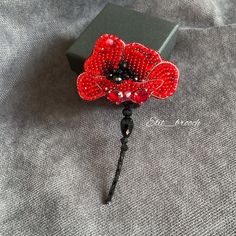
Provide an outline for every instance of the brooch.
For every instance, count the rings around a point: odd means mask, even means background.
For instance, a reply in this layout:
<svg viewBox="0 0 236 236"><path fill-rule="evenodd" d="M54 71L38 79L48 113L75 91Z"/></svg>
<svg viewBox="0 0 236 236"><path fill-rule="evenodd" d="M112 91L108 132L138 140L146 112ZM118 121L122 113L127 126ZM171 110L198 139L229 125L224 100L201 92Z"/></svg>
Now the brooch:
<svg viewBox="0 0 236 236"><path fill-rule="evenodd" d="M174 94L177 88L179 77L179 69L171 62L164 60L158 52L139 43L126 43L116 36L109 34L104 34L97 39L92 54L85 62L84 67L84 72L79 75L77 79L77 89L81 98L88 101L92 101L105 96L109 101L118 105L124 105L123 113L124 117L121 121L121 132L122 134L120 155L116 171L106 202L107 205L111 202L120 174L125 153L128 149L127 143L134 126L131 116L133 107L138 106L142 104L152 97L159 99L164 99Z"/></svg>

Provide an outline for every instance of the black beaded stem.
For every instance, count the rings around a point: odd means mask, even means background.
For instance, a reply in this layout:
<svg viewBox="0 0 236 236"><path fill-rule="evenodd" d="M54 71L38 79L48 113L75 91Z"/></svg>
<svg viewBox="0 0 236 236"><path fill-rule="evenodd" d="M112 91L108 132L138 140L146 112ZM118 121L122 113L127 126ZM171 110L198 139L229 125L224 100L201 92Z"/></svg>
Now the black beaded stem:
<svg viewBox="0 0 236 236"><path fill-rule="evenodd" d="M115 191L116 186L120 175L123 163L124 157L125 157L125 153L128 149L127 142L128 142L128 138L132 132L133 128L133 121L131 117L132 113L131 107L132 103L124 103L125 108L124 108L122 112L124 116L124 117L121 121L121 131L123 136L121 139L121 144L120 156L118 162L117 167L113 181L109 191L108 196L106 200L106 204L110 204Z"/></svg>

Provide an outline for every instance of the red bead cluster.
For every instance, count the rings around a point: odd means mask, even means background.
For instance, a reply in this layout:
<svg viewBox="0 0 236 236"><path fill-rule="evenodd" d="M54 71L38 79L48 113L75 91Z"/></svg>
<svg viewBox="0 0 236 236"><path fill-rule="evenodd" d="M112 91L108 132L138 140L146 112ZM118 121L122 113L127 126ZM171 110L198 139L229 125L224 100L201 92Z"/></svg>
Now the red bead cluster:
<svg viewBox="0 0 236 236"><path fill-rule="evenodd" d="M82 99L91 101L99 98L105 96L113 103L120 104L126 101L131 101L135 103L142 104L151 96L163 99L173 95L177 88L179 77L179 70L173 63L163 60L159 54L159 53L138 43L125 44L122 40L115 36L108 34L104 34L97 40L92 54L86 61L84 66L85 72L78 76L77 83L78 92ZM128 70L132 71L137 76L138 80L135 82L133 78L129 77L117 83L110 79L108 74L112 71L119 70L119 66L121 62L124 62Z"/></svg>

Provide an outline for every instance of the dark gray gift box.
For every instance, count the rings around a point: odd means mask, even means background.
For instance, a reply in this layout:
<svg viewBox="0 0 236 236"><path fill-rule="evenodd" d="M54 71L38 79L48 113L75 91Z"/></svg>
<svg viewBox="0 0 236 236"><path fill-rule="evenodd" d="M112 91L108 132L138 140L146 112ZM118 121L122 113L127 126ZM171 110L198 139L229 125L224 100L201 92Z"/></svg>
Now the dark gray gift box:
<svg viewBox="0 0 236 236"><path fill-rule="evenodd" d="M165 59L169 59L176 40L176 35L178 24L174 23L158 18L149 16L126 8L109 3L104 8L82 33L72 46L68 49L66 54L72 70L79 74L83 69L84 62L90 55L93 49L96 39L103 34L108 33L113 34L119 37L127 43L132 42L138 42L159 52Z"/></svg>

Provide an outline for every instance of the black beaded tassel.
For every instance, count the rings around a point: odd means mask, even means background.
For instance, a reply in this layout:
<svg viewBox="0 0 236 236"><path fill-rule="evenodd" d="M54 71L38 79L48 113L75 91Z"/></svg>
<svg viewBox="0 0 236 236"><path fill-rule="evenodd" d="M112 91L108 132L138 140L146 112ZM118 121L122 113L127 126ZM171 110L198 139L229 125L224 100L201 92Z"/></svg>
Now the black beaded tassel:
<svg viewBox="0 0 236 236"><path fill-rule="evenodd" d="M121 130L122 134L121 143L120 157L119 158L115 175L111 186L109 192L108 196L106 200L106 204L110 204L115 191L116 186L120 175L123 162L125 156L125 152L128 150L127 141L128 143L128 138L131 134L134 126L133 121L131 117L132 113L131 106L132 103L124 103L125 108L124 108L122 112L124 116L124 117L121 121Z"/></svg>

